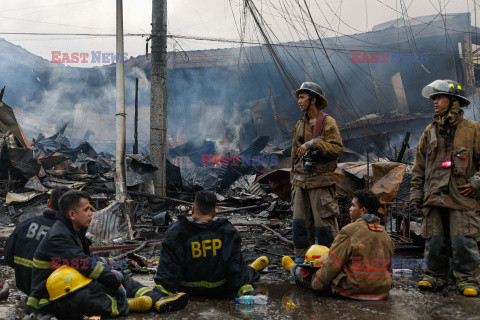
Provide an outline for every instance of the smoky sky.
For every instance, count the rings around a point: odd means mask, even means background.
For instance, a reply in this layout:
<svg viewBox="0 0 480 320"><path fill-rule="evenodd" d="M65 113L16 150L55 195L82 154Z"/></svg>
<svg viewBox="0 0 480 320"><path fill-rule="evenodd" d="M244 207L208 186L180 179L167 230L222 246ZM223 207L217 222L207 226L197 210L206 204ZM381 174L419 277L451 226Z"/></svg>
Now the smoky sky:
<svg viewBox="0 0 480 320"><path fill-rule="evenodd" d="M0 16L0 31L5 32L23 32L92 33L96 34L115 33L115 0L36 0L17 0L15 1L3 1ZM322 36L334 36L342 34L352 34L369 30L376 24L403 17L401 3L405 5L407 15L413 17L439 13L439 4L435 2L415 0L400 1L396 0L309 0L307 2L316 23L321 27L319 31ZM174 35L237 39L258 41L261 37L250 16L243 20L243 0L220 1L216 0L168 0L168 33ZM98 51L107 52L115 52L115 37L59 36L10 35L0 34L0 36L46 59L51 60L51 51L60 51L69 53ZM315 32L311 26L305 28L298 24L308 18L293 0L272 0L268 1L252 0L269 26L272 40L283 42L302 40ZM151 29L151 0L124 0L124 33L149 33ZM168 40L168 50L194 50L238 46L230 43L174 38ZM145 37L125 37L125 52L134 57L145 54ZM442 13L453 13L473 11L473 1L451 1L447 3L440 1ZM91 64L71 64L76 67L91 67Z"/></svg>

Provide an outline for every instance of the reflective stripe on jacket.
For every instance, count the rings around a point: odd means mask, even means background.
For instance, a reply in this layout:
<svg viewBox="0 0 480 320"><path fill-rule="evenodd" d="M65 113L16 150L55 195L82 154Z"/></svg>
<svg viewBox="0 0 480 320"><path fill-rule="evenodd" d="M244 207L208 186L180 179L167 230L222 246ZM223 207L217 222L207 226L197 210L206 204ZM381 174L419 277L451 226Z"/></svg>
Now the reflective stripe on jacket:
<svg viewBox="0 0 480 320"><path fill-rule="evenodd" d="M427 126L421 137L417 146L415 161L412 169L411 190L410 201L432 206L440 206L460 210L480 210L480 202L474 198L461 195L457 186L465 185L470 182L478 194L480 190L480 125L475 121L463 118L463 110L462 117L452 125L456 126L453 143L446 151L444 135L439 134L440 126L435 122ZM444 161L451 161L451 167L441 166Z"/></svg>
<svg viewBox="0 0 480 320"><path fill-rule="evenodd" d="M179 220L170 227L165 236L162 247L158 269L155 277L156 289L167 294L178 291L182 291L196 295L251 294L254 290L251 284L253 280L252 272L245 262L241 250L241 238L239 233L227 219L223 218L214 220L208 223L199 223L189 220L183 216L179 216Z"/></svg>
<svg viewBox="0 0 480 320"><path fill-rule="evenodd" d="M18 224L14 231L7 240L4 253L6 261L15 271L16 287L28 295L31 289L33 256L39 244L56 220L56 213L47 209L42 215L30 218Z"/></svg>
<svg viewBox="0 0 480 320"><path fill-rule="evenodd" d="M89 278L96 279L109 289L116 290L121 284L113 272L111 272L109 266L100 258L90 256L89 246L91 242L84 236L84 232L75 232L72 224L69 218L62 214L57 214L57 220L48 233L39 245L34 255L32 273L32 290L29 296L36 299L48 299L48 293L46 289L46 281L51 273L59 266L67 264Z"/></svg>
<svg viewBox="0 0 480 320"><path fill-rule="evenodd" d="M362 300L377 300L385 298L392 287L392 278L390 273L394 249L394 245L390 237L380 224L380 219L373 215L367 214L359 217L351 223L341 229L331 246L328 258L317 272L312 282L313 289L324 290L330 286L334 293L350 298Z"/></svg>

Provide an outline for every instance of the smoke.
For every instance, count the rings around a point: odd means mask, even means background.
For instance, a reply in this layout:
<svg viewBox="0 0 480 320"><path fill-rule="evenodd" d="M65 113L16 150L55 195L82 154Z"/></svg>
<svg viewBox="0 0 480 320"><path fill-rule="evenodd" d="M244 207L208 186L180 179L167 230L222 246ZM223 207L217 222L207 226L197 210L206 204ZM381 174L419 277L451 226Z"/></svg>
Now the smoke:
<svg viewBox="0 0 480 320"><path fill-rule="evenodd" d="M480 106L478 97L475 95L471 95L466 97L471 101L470 105L464 108L463 107L464 113L464 117L472 120L477 121L480 119L479 106Z"/></svg>

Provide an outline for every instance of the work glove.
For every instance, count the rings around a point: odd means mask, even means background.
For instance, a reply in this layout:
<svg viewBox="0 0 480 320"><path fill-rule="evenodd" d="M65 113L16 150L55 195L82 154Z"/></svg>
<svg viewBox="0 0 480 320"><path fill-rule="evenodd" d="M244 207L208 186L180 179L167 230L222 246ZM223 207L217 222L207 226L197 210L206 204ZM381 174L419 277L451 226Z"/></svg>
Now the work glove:
<svg viewBox="0 0 480 320"><path fill-rule="evenodd" d="M118 304L123 304L125 302L126 298L126 291L122 284L116 291L116 297Z"/></svg>
<svg viewBox="0 0 480 320"><path fill-rule="evenodd" d="M312 278L315 273L315 269L305 268L301 267L297 265L295 265L291 267L290 271L292 280L297 284L305 287L310 288L311 286L311 282Z"/></svg>

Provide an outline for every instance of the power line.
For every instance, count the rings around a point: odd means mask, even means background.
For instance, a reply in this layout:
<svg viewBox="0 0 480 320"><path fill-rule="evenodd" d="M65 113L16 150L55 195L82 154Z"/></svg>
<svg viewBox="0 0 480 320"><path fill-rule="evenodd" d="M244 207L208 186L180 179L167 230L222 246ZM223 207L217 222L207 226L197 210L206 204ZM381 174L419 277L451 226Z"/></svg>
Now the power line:
<svg viewBox="0 0 480 320"><path fill-rule="evenodd" d="M290 47L310 49L317 49L320 47L312 45L299 44L309 40L303 40L296 42L265 42L253 40L230 39L200 36L167 34L167 38L178 39L205 41L226 43L239 44L255 45L259 46L264 45L268 45L282 47ZM390 47L379 44L371 43L367 42L373 46L354 46L350 47L342 46L342 48L334 47L325 47L325 49L341 52L350 53L353 51L360 51L370 53L379 52L380 48L384 52L390 52L411 53L410 50L403 49L396 47ZM115 37L117 34L107 33L53 33L41 32L37 33L31 32L0 32L0 35L20 35L43 36L70 36L93 37ZM433 52L423 51L416 51L417 54L445 55L447 56L456 55L456 53L437 51ZM123 37L148 37L153 34L148 33L126 33ZM213 50L223 50L229 48L221 48ZM365 49L369 47L376 48L374 49Z"/></svg>

